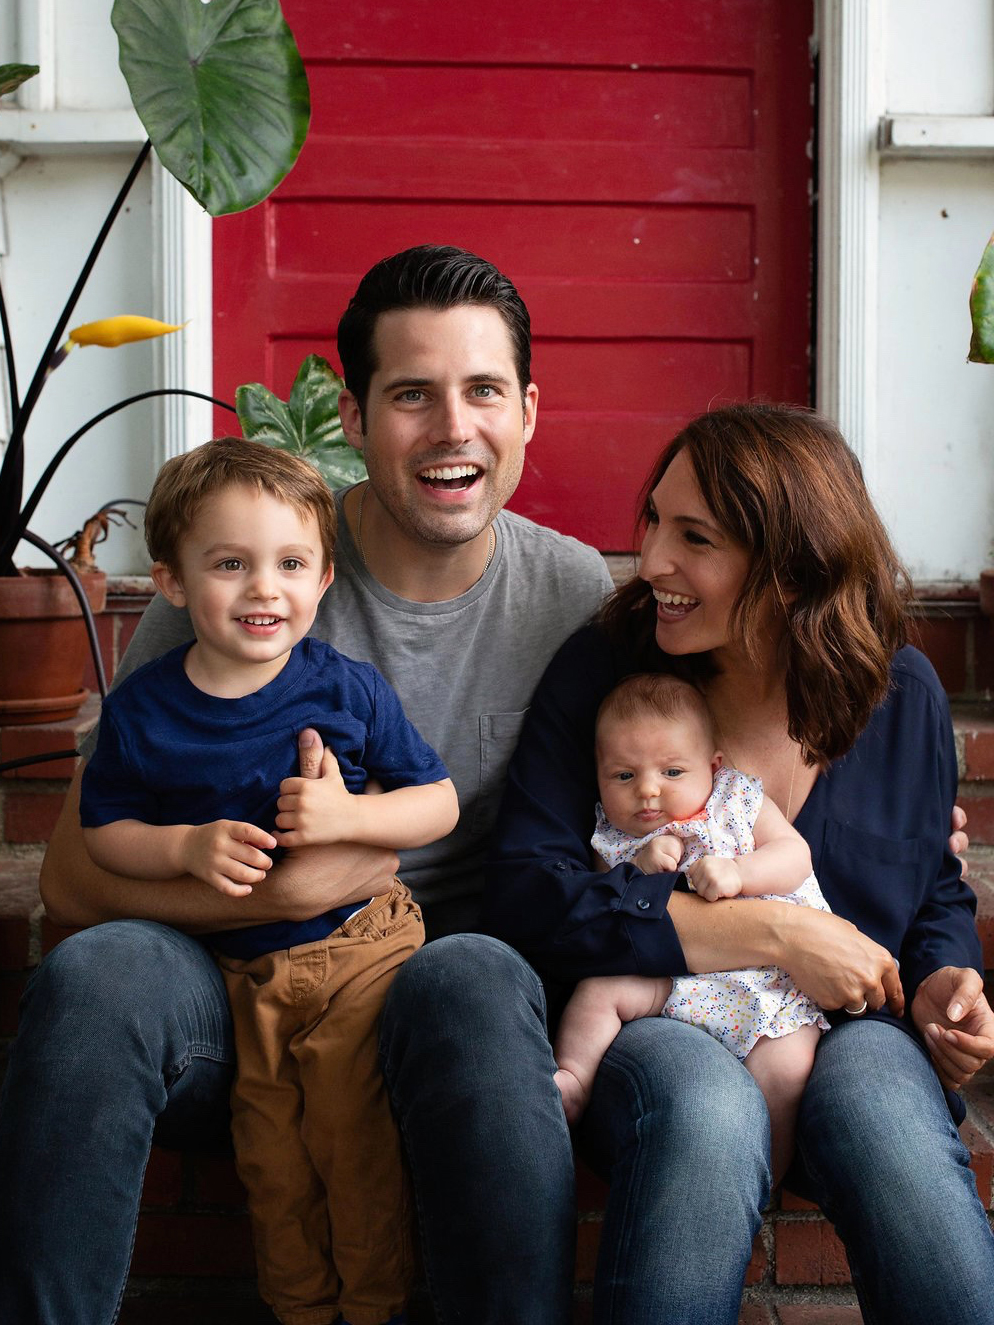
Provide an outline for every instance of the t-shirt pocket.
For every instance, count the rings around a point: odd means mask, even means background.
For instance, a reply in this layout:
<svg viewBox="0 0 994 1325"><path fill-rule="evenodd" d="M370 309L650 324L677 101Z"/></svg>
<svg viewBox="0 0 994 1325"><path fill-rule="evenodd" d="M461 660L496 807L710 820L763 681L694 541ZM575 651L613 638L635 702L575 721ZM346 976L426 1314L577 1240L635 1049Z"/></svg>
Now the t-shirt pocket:
<svg viewBox="0 0 994 1325"><path fill-rule="evenodd" d="M823 851L817 869L818 881L833 911L853 921L861 931L897 955L906 931L919 909L923 892L922 865L926 857L925 843L919 838L895 839L867 832L856 826L829 820L826 825Z"/></svg>
<svg viewBox="0 0 994 1325"><path fill-rule="evenodd" d="M527 709L522 711L480 715L479 724L480 764L479 795L476 802L471 831L474 838L488 834L494 826L506 777L507 768L516 747Z"/></svg>

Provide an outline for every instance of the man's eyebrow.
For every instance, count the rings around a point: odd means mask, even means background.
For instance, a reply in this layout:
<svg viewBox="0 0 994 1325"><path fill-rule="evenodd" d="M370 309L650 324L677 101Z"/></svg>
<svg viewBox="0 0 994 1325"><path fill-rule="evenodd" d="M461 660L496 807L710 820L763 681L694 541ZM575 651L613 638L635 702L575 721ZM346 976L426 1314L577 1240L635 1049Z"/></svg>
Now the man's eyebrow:
<svg viewBox="0 0 994 1325"><path fill-rule="evenodd" d="M433 385L435 380L427 377L405 376L399 376L384 383L381 390L384 394L400 389L424 388ZM487 371L470 374L462 380L467 384L480 384L491 383L505 387L512 387L513 381L500 371Z"/></svg>

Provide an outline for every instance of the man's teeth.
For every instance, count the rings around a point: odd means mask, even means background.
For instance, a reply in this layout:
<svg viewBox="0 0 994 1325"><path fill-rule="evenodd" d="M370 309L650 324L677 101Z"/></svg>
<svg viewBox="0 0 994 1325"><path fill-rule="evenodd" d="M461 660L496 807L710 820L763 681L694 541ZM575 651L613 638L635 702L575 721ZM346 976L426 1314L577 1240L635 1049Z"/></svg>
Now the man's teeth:
<svg viewBox="0 0 994 1325"><path fill-rule="evenodd" d="M696 605L699 600L685 595L671 593L664 591L658 591L654 590L653 593L655 600L666 605L685 606Z"/></svg>
<svg viewBox="0 0 994 1325"><path fill-rule="evenodd" d="M421 477L432 480L448 480L475 477L479 472L479 468L474 465L434 467L422 471Z"/></svg>

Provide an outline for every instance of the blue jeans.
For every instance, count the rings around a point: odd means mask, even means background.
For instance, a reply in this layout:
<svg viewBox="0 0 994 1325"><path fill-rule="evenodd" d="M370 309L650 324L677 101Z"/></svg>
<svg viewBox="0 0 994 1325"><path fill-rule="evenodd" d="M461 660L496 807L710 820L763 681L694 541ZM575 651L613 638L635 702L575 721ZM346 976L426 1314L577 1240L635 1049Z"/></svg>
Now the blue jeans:
<svg viewBox="0 0 994 1325"><path fill-rule="evenodd" d="M798 1134L799 1191L821 1204L845 1244L864 1318L871 1325L957 1325L994 1321L994 1242L969 1169L969 1154L951 1121L944 1096L924 1049L895 1026L875 1021L855 1021L841 1025L823 1037L800 1111Z"/></svg>
<svg viewBox="0 0 994 1325"><path fill-rule="evenodd" d="M40 965L22 1002L18 1037L12 1049L0 1107L0 1320L7 1325L106 1325L115 1319L127 1279L143 1177L153 1137L168 1144L207 1147L227 1137L233 1050L226 995L217 965L201 944L167 927L149 922L124 921L98 926L65 939Z"/></svg>
<svg viewBox="0 0 994 1325"><path fill-rule="evenodd" d="M198 943L164 926L122 921L88 930L63 942L36 973L24 1002L0 1111L0 1316L5 1325L105 1325L115 1317L126 1280L144 1170L153 1136L169 1144L207 1146L226 1134L232 1046L226 999L215 963ZM471 1321L480 1325L567 1325L571 1316L576 1201L570 1140L554 1084L541 983L518 955L492 938L459 936L430 943L404 965L390 992L381 1034L384 1067L411 1161L427 1272L439 1325ZM677 1022L659 1017L626 1025L605 1057L578 1142L610 1184L593 1307L596 1325L735 1325L744 1271L768 1188L768 1124L761 1095L746 1070L710 1036ZM809 1193L822 1202L846 1242L867 1320L938 1325L994 1319L994 1248L958 1138L927 1060L915 1043L892 1026L856 1021L824 1036L802 1108L799 1143Z"/></svg>

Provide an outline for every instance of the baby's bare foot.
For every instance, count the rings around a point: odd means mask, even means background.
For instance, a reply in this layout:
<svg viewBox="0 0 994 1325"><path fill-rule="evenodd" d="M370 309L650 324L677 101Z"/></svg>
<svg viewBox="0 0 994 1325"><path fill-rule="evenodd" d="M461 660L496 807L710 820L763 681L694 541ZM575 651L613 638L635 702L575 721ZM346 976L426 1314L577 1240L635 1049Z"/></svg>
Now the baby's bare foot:
<svg viewBox="0 0 994 1325"><path fill-rule="evenodd" d="M577 1077L570 1070L560 1068L554 1075L554 1080L561 1093L565 1115L569 1125L574 1126L583 1115L588 1101L588 1094Z"/></svg>

